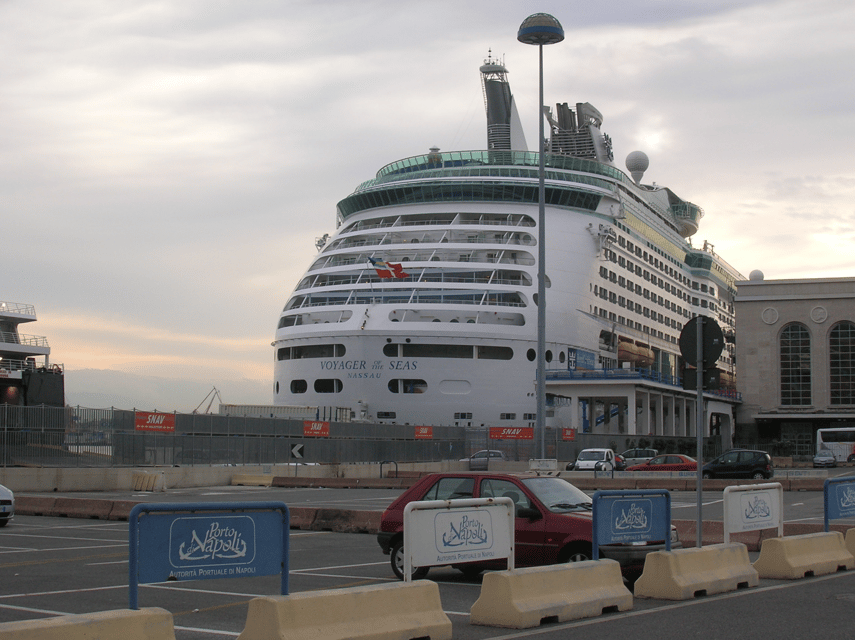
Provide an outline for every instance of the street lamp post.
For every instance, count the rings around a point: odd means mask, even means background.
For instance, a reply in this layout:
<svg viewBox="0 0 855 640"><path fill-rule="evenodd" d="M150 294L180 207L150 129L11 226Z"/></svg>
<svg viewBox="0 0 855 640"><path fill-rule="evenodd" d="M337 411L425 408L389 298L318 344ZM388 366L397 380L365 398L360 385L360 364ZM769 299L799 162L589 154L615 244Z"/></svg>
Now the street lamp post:
<svg viewBox="0 0 855 640"><path fill-rule="evenodd" d="M546 402L545 379L545 350L546 300L545 269L546 256L545 245L545 168L543 94L543 45L559 43L564 40L564 31L558 20L549 14L537 13L525 19L519 29L517 39L524 44L538 45L539 51L539 96L538 111L539 131L538 144L539 166L539 206L538 229L538 281L537 304L537 369L536 386L537 396L535 429L537 433L540 460L545 458L545 408Z"/></svg>

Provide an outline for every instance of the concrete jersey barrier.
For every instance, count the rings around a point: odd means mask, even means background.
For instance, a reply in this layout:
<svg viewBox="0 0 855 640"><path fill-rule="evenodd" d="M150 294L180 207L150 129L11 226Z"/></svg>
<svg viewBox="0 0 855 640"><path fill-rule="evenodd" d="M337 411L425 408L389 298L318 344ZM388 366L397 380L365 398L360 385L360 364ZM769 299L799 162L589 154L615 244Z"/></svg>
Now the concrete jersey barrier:
<svg viewBox="0 0 855 640"><path fill-rule="evenodd" d="M751 566L746 545L739 543L728 543L696 548L677 549L669 552L665 551L654 552L647 555L642 574L635 583L635 597L671 600L688 600L700 595L709 595L731 591L741 588L758 586L759 582L758 572Z"/></svg>
<svg viewBox="0 0 855 640"><path fill-rule="evenodd" d="M833 573L842 569L851 570L855 564L855 557L846 547L843 534L837 531L830 531L778 538L771 538L763 541L759 557L753 565L762 578L781 579L799 579L809 575L818 576Z"/></svg>
<svg viewBox="0 0 855 640"><path fill-rule="evenodd" d="M475 602L470 611L470 624L520 629L538 627L543 621L560 622L597 616L608 610L626 611L632 609L633 597L623 582L619 563L613 560L604 559L505 571L491 572L484 575L479 599Z"/></svg>
<svg viewBox="0 0 855 640"><path fill-rule="evenodd" d="M175 640L173 617L171 613L161 608L146 608L137 610L119 610L86 614L68 615L42 619L0 623L0 640L86 640L101 639L142 640Z"/></svg>
<svg viewBox="0 0 855 640"><path fill-rule="evenodd" d="M452 625L442 608L438 585L429 581L420 581L298 593L287 596L253 598L249 603L246 625L238 640L348 640L395 640L429 637L433 640L450 640L452 636Z"/></svg>

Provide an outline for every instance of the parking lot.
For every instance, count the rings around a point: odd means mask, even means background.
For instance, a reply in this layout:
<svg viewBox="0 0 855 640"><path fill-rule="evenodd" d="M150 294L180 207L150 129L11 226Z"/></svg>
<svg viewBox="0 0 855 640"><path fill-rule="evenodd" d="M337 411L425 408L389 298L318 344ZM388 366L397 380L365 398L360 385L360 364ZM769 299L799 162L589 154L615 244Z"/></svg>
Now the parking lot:
<svg viewBox="0 0 855 640"><path fill-rule="evenodd" d="M520 631L469 625L468 612L480 593L481 578L467 578L451 568L433 568L427 578L439 584L443 607L453 624L455 638L475 639L522 638L600 638L606 635L670 638L743 638L765 636L780 638L851 638L855 633L855 571L793 581L762 580L759 587L682 602L673 602L635 598L632 611ZM65 614L128 608L128 522L88 520L20 515L0 533L0 621L20 620ZM179 640L238 637L245 624L248 601L254 596L279 594L279 576L164 583L140 586L140 607L162 607L172 613ZM395 582L387 557L381 554L374 535L291 530L290 593ZM283 500L290 505L347 505L367 509L382 509L399 492L367 490L285 490L279 495L266 489L224 488L147 496L176 501L213 501L243 499ZM822 521L822 495L807 492L788 496L787 519ZM692 518L694 493L675 495L676 517ZM706 517L714 517L716 494L704 495Z"/></svg>

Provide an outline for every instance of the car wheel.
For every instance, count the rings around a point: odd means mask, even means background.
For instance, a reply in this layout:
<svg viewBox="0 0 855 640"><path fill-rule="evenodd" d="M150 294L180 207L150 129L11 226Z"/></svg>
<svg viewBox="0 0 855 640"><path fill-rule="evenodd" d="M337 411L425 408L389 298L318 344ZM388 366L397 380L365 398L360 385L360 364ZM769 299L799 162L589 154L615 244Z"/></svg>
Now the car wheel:
<svg viewBox="0 0 855 640"><path fill-rule="evenodd" d="M2 519L4 520L0 520L0 528L3 527L4 527L7 525L8 521L7 519Z"/></svg>
<svg viewBox="0 0 855 640"><path fill-rule="evenodd" d="M753 479L757 480L761 479L765 479L765 476L763 472L757 471L752 476Z"/></svg>
<svg viewBox="0 0 855 640"><path fill-rule="evenodd" d="M399 580L403 580L404 576L403 572L404 566L403 541L399 540L392 545L390 556L390 561L393 572ZM429 567L414 567L412 573L411 579L418 580L425 578L429 571Z"/></svg>
<svg viewBox="0 0 855 640"><path fill-rule="evenodd" d="M560 562L579 562L591 560L593 556L592 551L592 547L590 543L579 542L569 545L562 553L560 557Z"/></svg>
<svg viewBox="0 0 855 640"><path fill-rule="evenodd" d="M703 472L702 474L702 478L705 479L712 479L713 477L711 473L709 472Z"/></svg>
<svg viewBox="0 0 855 640"><path fill-rule="evenodd" d="M851 454L850 454L847 459L847 462L855 462L855 453Z"/></svg>

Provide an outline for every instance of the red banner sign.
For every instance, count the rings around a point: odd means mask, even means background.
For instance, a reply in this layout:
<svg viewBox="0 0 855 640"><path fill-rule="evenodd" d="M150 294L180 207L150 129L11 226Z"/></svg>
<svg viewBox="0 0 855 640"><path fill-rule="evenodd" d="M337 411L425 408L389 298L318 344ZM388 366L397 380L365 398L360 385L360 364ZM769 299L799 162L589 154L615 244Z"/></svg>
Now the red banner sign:
<svg viewBox="0 0 855 640"><path fill-rule="evenodd" d="M432 426L416 426L415 428L414 435L415 439L432 439L433 437Z"/></svg>
<svg viewBox="0 0 855 640"><path fill-rule="evenodd" d="M175 414L167 413L143 412L137 411L135 414L135 430L163 432L175 432Z"/></svg>
<svg viewBox="0 0 855 640"><path fill-rule="evenodd" d="M576 428L564 428L562 432L562 437L563 441L575 441L576 437Z"/></svg>
<svg viewBox="0 0 855 640"><path fill-rule="evenodd" d="M489 438L495 440L534 440L534 429L530 427L519 428L509 427L491 427L489 430Z"/></svg>
<svg viewBox="0 0 855 640"><path fill-rule="evenodd" d="M304 423L304 437L329 437L329 431L330 423L327 421L312 421L306 420Z"/></svg>

